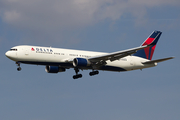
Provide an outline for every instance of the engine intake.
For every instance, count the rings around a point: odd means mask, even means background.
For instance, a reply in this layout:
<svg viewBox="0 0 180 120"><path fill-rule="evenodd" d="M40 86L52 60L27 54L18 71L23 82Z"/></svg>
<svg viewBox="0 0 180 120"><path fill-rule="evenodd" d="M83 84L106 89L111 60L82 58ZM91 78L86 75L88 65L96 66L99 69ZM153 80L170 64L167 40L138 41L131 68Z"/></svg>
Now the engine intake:
<svg viewBox="0 0 180 120"><path fill-rule="evenodd" d="M73 62L73 66L76 67L83 67L90 66L91 63L86 59L84 58L74 58Z"/></svg>
<svg viewBox="0 0 180 120"><path fill-rule="evenodd" d="M46 66L45 71L48 73L52 73L65 72L66 70L66 69L61 67L55 66Z"/></svg>

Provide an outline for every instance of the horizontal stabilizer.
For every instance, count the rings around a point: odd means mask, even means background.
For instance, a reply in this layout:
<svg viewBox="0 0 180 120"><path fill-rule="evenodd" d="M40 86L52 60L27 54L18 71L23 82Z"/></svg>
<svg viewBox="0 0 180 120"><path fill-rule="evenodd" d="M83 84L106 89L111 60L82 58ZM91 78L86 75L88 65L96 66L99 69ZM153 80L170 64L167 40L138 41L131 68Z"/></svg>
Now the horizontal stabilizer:
<svg viewBox="0 0 180 120"><path fill-rule="evenodd" d="M146 62L141 63L143 64L151 64L161 62L171 59L175 58L173 57L170 57L166 58L160 59L148 61Z"/></svg>

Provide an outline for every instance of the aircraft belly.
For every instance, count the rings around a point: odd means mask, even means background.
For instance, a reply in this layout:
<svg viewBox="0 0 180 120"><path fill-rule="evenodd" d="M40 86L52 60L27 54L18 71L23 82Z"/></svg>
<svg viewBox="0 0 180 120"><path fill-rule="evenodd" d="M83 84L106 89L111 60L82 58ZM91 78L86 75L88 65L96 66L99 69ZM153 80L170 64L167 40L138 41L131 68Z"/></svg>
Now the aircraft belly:
<svg viewBox="0 0 180 120"><path fill-rule="evenodd" d="M57 66L66 67L71 68L74 66L70 63L66 63L56 62L40 62L26 61L19 61L19 62L27 64L41 65Z"/></svg>
<svg viewBox="0 0 180 120"><path fill-rule="evenodd" d="M109 66L105 65L106 66L102 66L98 69L100 70L109 71L117 71L118 72L123 71L127 71L127 70L122 68L113 66Z"/></svg>

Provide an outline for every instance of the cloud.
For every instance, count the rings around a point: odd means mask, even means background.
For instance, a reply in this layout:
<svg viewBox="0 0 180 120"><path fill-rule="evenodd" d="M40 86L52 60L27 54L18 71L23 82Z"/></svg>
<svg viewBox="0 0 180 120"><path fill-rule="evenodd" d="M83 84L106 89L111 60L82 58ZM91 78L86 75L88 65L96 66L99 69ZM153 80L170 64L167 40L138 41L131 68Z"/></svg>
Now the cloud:
<svg viewBox="0 0 180 120"><path fill-rule="evenodd" d="M7 23L9 23L22 27L26 27L30 28L33 27L40 28L44 28L48 27L49 28L70 27L85 26L96 23L100 21L105 19L116 20L120 19L122 15L126 13L130 13L132 15L136 18L143 17L146 13L146 8L148 7L152 7L166 5L176 5L180 3L179 0L171 0L173 1L165 0L153 0L149 1L139 0L133 1L135 0L8 0L3 2L5 6L4 8L3 6L3 12L1 12L3 20Z"/></svg>
<svg viewBox="0 0 180 120"><path fill-rule="evenodd" d="M74 30L87 27L103 21L108 20L113 22L121 19L121 18L129 16L134 19L136 23L141 24L146 21L147 9L155 7L160 7L165 5L168 6L176 6L180 5L180 0L170 0L172 1L166 0L135 0L137 1L131 0L2 0L0 3L0 16L4 22L11 26L15 27L15 29L19 29L24 31L27 30L36 33L40 32L47 34L57 33L57 31ZM142 22L138 23L140 18Z"/></svg>
<svg viewBox="0 0 180 120"><path fill-rule="evenodd" d="M18 12L14 11L6 11L4 14L4 20L9 23L14 22L16 22L20 20L20 14Z"/></svg>

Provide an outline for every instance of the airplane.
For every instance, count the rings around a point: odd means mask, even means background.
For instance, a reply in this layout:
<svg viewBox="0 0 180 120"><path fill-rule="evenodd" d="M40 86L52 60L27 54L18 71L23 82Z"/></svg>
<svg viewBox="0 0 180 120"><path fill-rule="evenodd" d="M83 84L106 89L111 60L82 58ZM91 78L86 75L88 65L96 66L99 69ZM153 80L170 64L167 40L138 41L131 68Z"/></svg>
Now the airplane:
<svg viewBox="0 0 180 120"><path fill-rule="evenodd" d="M118 72L135 70L139 69L141 70L145 68L153 67L157 65L157 63L171 59L175 58L174 57L170 57L161 59L152 60L152 57L156 47L156 45L162 33L161 31L153 31L150 35L141 45L141 46L129 49L111 53L95 52L91 51L87 51L68 49L45 47L37 46L21 45L13 47L8 51L5 54L8 58L12 60L16 63L18 67L17 70L20 71L21 69L20 64L22 63L24 64L43 65L45 66L45 71L48 73L52 73L65 72L66 70L67 69L74 68L76 74L73 77L73 79L77 79L82 77L82 74L79 74L79 70L91 70L93 71L88 74L92 76L99 74L99 70L106 71L114 71Z"/></svg>

